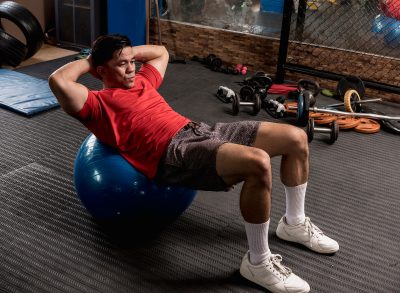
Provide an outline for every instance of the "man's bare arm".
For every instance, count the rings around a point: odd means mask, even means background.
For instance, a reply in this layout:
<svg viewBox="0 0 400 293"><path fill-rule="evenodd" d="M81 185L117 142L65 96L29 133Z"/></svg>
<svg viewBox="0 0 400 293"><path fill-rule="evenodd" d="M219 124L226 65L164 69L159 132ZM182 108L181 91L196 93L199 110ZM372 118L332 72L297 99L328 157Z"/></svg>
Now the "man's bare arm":
<svg viewBox="0 0 400 293"><path fill-rule="evenodd" d="M87 99L88 95L88 89L81 84L77 83L78 78L82 75L92 70L88 59L80 59L67 64L53 72L48 79L50 87L60 104L64 111L70 114L76 113L81 110Z"/></svg>
<svg viewBox="0 0 400 293"><path fill-rule="evenodd" d="M137 46L133 47L134 50L135 60L140 61L138 62L148 63L155 67L160 73L163 78L168 64L169 56L167 49L163 46L151 45L143 45L141 46Z"/></svg>

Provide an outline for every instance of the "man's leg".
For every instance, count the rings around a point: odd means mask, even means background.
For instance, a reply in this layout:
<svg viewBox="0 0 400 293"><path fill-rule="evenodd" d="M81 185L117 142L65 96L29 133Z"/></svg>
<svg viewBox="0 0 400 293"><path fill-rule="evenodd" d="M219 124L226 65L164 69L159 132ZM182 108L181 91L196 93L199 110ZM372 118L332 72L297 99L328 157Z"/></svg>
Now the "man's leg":
<svg viewBox="0 0 400 293"><path fill-rule="evenodd" d="M282 155L281 167L280 172L281 176L281 180L284 185L286 197L286 213L279 223L277 230L277 236L282 239L289 241L300 243L314 251L321 253L334 253L340 248L337 242L323 234L322 231L305 216L304 207L309 169L309 164L308 143L306 134L302 129L288 125L283 124L272 126L268 123L262 123L258 132L254 146L263 149L272 157L278 155Z"/></svg>
<svg viewBox="0 0 400 293"><path fill-rule="evenodd" d="M309 159L308 142L306 133L301 129L290 125L262 123L255 141L254 146L265 150L271 157L278 156L282 156L280 173L282 182L285 188L286 200L286 212L285 217L290 225L292 225L304 222L305 218L304 206L306 189L309 172Z"/></svg>
<svg viewBox="0 0 400 293"><path fill-rule="evenodd" d="M306 134L302 129L288 125L263 122L260 126L253 147L248 147L231 144L225 144L221 146L217 154L217 171L229 185L244 181L243 187L240 198L240 208L245 221L246 233L248 238L250 251L244 257L241 268L242 275L252 281L274 292L309 292L309 287L307 283L295 275L287 268L281 265L281 257L270 253L268 243L268 232L271 202L271 173L270 158L276 156L282 156L280 172L281 180L285 187L287 202L286 215L294 221L304 221L297 225L287 225L286 216L282 218L278 226L277 233L279 237L283 239L301 243L316 251L326 253L327 250L337 250L338 246L336 242L323 234L304 214L304 202L309 170L308 157L308 143ZM291 237L294 231L295 237Z"/></svg>
<svg viewBox="0 0 400 293"><path fill-rule="evenodd" d="M291 272L291 270L281 265L281 257L278 255L271 254L268 245L268 234L271 200L271 183L272 185L270 158L266 151L259 148L226 143L219 148L217 155L217 172L225 181L228 185L232 185L244 181L240 197L240 207L242 215L245 221L246 234L249 242L249 252L244 256L240 271L243 276L273 292L309 292L309 286L306 282Z"/></svg>
<svg viewBox="0 0 400 293"><path fill-rule="evenodd" d="M270 123L265 122L260 125L253 147L249 150L242 149L247 147L233 145L233 150L226 150L228 158L220 156L216 166L221 169L219 174L226 180L228 184L245 181L241 193L241 209L244 219L252 223L262 223L269 219L270 215L271 179L271 175L270 158L277 156L282 156L280 172L282 183L284 184L287 195L287 211L290 217L304 222L304 209L305 189L309 172L308 143L306 133L301 129L290 125ZM253 161L254 170L245 166L242 160ZM255 209L262 209L256 212ZM231 156L237 160L232 160ZM247 171L247 175L242 173ZM267 210L262 210L264 206ZM243 176L247 176L246 180Z"/></svg>

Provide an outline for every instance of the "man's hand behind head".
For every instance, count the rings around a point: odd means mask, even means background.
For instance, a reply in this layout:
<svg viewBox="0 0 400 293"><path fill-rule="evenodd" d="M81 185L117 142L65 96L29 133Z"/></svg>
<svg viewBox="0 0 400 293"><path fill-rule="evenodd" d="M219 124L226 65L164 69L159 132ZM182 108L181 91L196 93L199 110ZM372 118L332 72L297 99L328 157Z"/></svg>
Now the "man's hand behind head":
<svg viewBox="0 0 400 293"><path fill-rule="evenodd" d="M90 54L87 58L88 61L90 65L90 68L89 73L96 78L100 80L102 80L102 77L98 74L97 70L98 69L93 67L92 58Z"/></svg>

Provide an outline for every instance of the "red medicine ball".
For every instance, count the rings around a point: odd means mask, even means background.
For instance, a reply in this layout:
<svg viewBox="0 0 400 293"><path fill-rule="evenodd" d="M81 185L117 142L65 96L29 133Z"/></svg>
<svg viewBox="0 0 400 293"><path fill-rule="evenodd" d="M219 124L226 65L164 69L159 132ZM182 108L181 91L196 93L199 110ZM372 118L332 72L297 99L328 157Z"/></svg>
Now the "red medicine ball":
<svg viewBox="0 0 400 293"><path fill-rule="evenodd" d="M380 7L383 12L386 16L400 20L400 0L381 0L380 3Z"/></svg>

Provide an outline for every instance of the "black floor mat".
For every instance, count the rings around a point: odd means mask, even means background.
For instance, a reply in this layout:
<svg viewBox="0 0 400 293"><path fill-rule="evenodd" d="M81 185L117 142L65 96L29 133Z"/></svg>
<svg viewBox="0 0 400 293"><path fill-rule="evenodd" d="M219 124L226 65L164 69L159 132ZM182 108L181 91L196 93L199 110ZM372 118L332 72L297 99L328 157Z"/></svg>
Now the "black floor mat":
<svg viewBox="0 0 400 293"><path fill-rule="evenodd" d="M242 256L247 251L247 243L242 219L239 212L238 201L240 185L231 192L199 192L192 205L179 219L153 238L147 238L133 230L126 229L121 237L115 238L95 222L85 211L75 193L72 178L73 161L79 146L89 132L59 108L28 118L0 109L0 220L0 292L11 292L264 292L261 288L241 278L238 271ZM398 148L399 137L382 131L372 135L341 131L337 142L332 145L327 144L323 134L318 134L310 145L311 166L306 203L307 213L321 229L340 243L340 251L334 255L323 256L280 240L273 234L285 208L284 190L279 180L279 158L273 158L273 204L270 231L270 245L272 252L282 254L285 264L310 283L313 292L400 292L400 182L397 175L400 155ZM257 116L252 116L244 108L237 117L230 114L230 105L222 103L215 96L218 86L224 85L237 90L243 77L212 72L199 64L190 62L186 64L170 64L165 80L160 90L174 109L194 120L208 122L245 120L250 119L275 121L262 110ZM60 59L22 68L18 71L40 78L47 78L52 71L74 57ZM100 88L101 84L90 76L85 76L81 81L90 87ZM319 97L317 103L333 103L338 102L325 97Z"/></svg>

